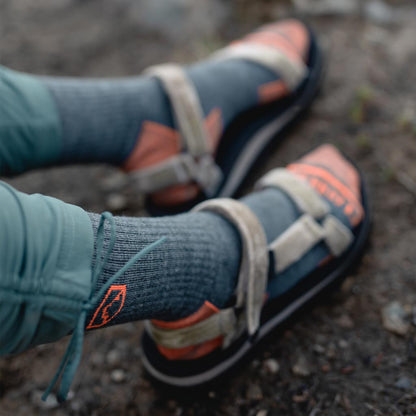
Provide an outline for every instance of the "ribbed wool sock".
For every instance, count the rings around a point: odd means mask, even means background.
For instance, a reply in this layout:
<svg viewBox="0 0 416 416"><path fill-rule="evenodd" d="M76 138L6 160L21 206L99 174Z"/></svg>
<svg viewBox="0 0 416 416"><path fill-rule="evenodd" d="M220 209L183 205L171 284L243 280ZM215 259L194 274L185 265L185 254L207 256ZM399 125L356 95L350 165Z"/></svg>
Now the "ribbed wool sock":
<svg viewBox="0 0 416 416"><path fill-rule="evenodd" d="M138 218L116 217L116 242L108 263L100 278L97 290L131 257L146 246L164 236L166 241L129 269L117 280L87 319L87 327L92 328L135 320L152 318L170 321L185 317L199 309L206 300L220 308L224 307L234 292L240 261L240 238L233 226L219 215L204 212L159 218ZM269 243L285 231L301 214L286 194L276 189L270 188L249 195L241 200L255 213L264 229ZM329 254L326 244L317 244L306 256L269 282L267 291L270 299L285 292L317 267ZM324 172L322 181L331 178L331 183L345 179L345 171L350 172L352 177L349 190L356 195L354 201L360 201L358 176L355 170L334 148L327 146L310 155L306 161L312 160ZM352 205L346 200L340 204L338 192L323 193L331 207L332 214L352 229L360 218L351 216L361 212L361 206L358 202L353 211L346 207ZM98 228L99 214L89 214L94 230ZM316 178L310 182L314 187L317 183ZM317 186L318 193L323 190L323 186ZM105 230L107 240L110 230ZM299 165L293 164L293 169Z"/></svg>

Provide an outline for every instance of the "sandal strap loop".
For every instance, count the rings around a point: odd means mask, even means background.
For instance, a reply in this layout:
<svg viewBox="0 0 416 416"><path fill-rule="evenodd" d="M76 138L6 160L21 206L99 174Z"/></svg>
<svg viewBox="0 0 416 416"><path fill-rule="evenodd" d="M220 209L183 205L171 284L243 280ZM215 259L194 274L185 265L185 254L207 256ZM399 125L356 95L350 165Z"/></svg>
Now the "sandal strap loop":
<svg viewBox="0 0 416 416"><path fill-rule="evenodd" d="M171 349L178 349L196 345L216 338L220 336L226 336L235 330L237 323L237 319L233 308L226 308L204 320L192 325L177 329L169 329L161 328L154 324L149 320L145 322L146 329L156 343L163 347Z"/></svg>
<svg viewBox="0 0 416 416"><path fill-rule="evenodd" d="M269 46L257 44L252 44L247 42L243 42L223 48L212 55L213 59L221 60L234 59L245 59L256 63L267 68L282 78L288 89L292 91L296 89L307 74L308 70L305 64L301 61L294 61L290 59L281 51Z"/></svg>
<svg viewBox="0 0 416 416"><path fill-rule="evenodd" d="M148 333L158 345L168 348L177 349L195 345L223 336L223 347L226 347L246 330L250 336L255 334L260 324L260 316L266 289L269 265L267 242L262 226L255 215L248 207L237 201L225 197L204 202L194 207L193 211L207 211L216 213L227 219L236 227L240 234L242 242L242 257L236 292L236 304L232 307L223 309L206 319L195 324L179 329L172 329L160 328L150 321L146 321L146 329Z"/></svg>
<svg viewBox="0 0 416 416"><path fill-rule="evenodd" d="M306 213L316 219L321 219L330 213L330 208L327 202L311 187L307 181L297 176L283 168L278 168L272 170L260 179L256 184L256 189L263 189L267 187L276 187L288 195L302 213Z"/></svg>
<svg viewBox="0 0 416 416"><path fill-rule="evenodd" d="M161 163L139 171L135 171L130 174L136 185L142 192L148 193L160 190L173 185L184 184L194 181L199 184L209 198L214 195L219 183L222 179L222 170L214 163L213 165L211 158L205 156L197 160L187 153L181 153Z"/></svg>
<svg viewBox="0 0 416 416"><path fill-rule="evenodd" d="M350 245L353 240L353 233L335 217L329 214L323 221L322 225L308 214L304 214L283 233L269 245L269 249L273 253L275 262L275 273L281 273L306 255L311 249L319 243L325 242L331 254L337 257L343 253Z"/></svg>
<svg viewBox="0 0 416 416"><path fill-rule="evenodd" d="M249 335L255 334L260 324L260 316L265 294L267 282L269 263L266 237L262 226L257 218L249 208L240 202L227 198L221 198L207 201L196 206L192 211L210 211L218 214L230 221L238 229L242 242L242 256L236 291L237 298L235 307L243 309L246 319L246 325Z"/></svg>

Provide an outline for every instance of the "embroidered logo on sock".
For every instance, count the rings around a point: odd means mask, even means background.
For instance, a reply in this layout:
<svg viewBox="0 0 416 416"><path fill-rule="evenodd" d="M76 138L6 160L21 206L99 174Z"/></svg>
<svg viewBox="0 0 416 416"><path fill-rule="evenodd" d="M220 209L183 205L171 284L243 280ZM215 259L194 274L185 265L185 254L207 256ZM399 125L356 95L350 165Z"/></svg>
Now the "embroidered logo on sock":
<svg viewBox="0 0 416 416"><path fill-rule="evenodd" d="M90 329L102 327L108 323L117 316L122 309L124 305L126 294L126 285L112 285L107 291L106 295L100 305L95 312L91 320L86 329Z"/></svg>

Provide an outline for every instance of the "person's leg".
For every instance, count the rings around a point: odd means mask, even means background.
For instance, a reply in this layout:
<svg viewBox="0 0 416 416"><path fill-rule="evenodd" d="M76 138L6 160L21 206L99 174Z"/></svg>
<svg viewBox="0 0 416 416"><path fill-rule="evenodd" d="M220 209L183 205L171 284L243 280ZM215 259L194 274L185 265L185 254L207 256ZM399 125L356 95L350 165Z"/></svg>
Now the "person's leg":
<svg viewBox="0 0 416 416"><path fill-rule="evenodd" d="M221 309L229 303L234 291L239 270L242 246L239 233L231 223L220 215L207 212L196 212L175 216L155 219L118 217L102 222L102 216L86 213L82 210L54 199L38 195L28 196L2 183L0 190L3 203L0 218L0 274L2 278L0 294L1 300L0 350L1 354L18 352L36 344L53 341L72 331L79 339L81 331L141 319L156 319L168 322L185 318L195 313L208 302L212 307ZM360 223L363 213L361 205L358 173L334 148L325 147L301 163L288 168L302 178L305 163L314 165L318 173L305 177L329 204L331 214L351 230ZM256 192L240 200L259 220L269 244L299 219L302 214L287 193L271 188ZM288 269L269 281L267 291L269 299L283 294L329 257L329 252L324 244L316 244L305 256ZM341 198L334 184L344 181L352 200ZM124 267L139 254L140 258ZM121 269L123 274L113 279ZM151 245L159 240L157 247ZM153 248L146 253L146 247Z"/></svg>
<svg viewBox="0 0 416 416"><path fill-rule="evenodd" d="M172 109L172 99L161 82L153 76L143 76L120 79L103 80L50 77L37 77L19 73L5 68L0 68L0 175L16 174L32 168L56 164L86 162L103 162L122 167L128 171L141 171L169 159L182 150L175 115ZM214 153L223 133L234 119L243 112L265 103L285 97L303 81L302 76L295 77L294 85L289 86L288 81L269 68L245 59L222 59L214 58L185 68L185 76L195 89L201 108L204 125L209 141L210 152ZM242 40L243 46L251 45L256 50L265 46L285 56L290 65L301 68L307 58L310 39L307 29L299 22L290 21L278 25L270 26ZM198 192L198 188L188 182L188 186L171 189L171 193L165 191L157 197L161 202L184 200Z"/></svg>

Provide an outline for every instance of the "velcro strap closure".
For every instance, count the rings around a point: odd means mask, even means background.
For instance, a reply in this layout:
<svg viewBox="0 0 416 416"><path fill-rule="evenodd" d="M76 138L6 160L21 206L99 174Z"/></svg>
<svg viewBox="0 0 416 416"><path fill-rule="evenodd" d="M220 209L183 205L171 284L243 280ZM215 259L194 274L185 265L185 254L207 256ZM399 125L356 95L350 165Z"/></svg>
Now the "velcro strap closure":
<svg viewBox="0 0 416 416"><path fill-rule="evenodd" d="M169 329L161 328L155 325L150 321L145 321L146 329L149 334L157 344L165 348L178 349L196 345L216 338L220 336L227 337L229 333L233 332L237 324L237 319L233 308L229 308L220 311L206 319L195 324L185 327L177 329Z"/></svg>
<svg viewBox="0 0 416 416"><path fill-rule="evenodd" d="M282 52L272 47L258 44L240 43L241 44L231 45L218 51L211 56L215 59L225 59L236 58L249 60L266 67L282 78L289 90L294 90L304 78L308 72L306 65L302 61L296 62L290 59Z"/></svg>
<svg viewBox="0 0 416 416"><path fill-rule="evenodd" d="M327 215L330 211L330 208L327 202L311 187L307 181L295 175L286 169L282 168L278 168L271 171L260 179L256 184L256 189L262 189L268 187L275 187L286 193L292 200L300 211L309 215L316 219L320 219Z"/></svg>
<svg viewBox="0 0 416 416"><path fill-rule="evenodd" d="M146 193L157 191L173 185L189 183L195 181L203 190L206 196L210 197L214 196L222 179L222 171L215 163L211 156L207 155L197 159L186 153L182 153L174 156L163 162L145 169L135 171L130 174L137 187L141 192Z"/></svg>
<svg viewBox="0 0 416 416"><path fill-rule="evenodd" d="M192 210L197 211L210 211L219 214L231 222L237 229L240 234L242 245L242 257L236 291L237 300L236 307L243 309L245 315L248 334L253 335L257 330L260 323L260 317L267 281L269 263L266 237L263 229L259 221L252 211L246 206L238 201L227 198L220 198L201 203Z"/></svg>
<svg viewBox="0 0 416 416"><path fill-rule="evenodd" d="M335 217L330 214L324 219L322 226L317 222L308 214L304 214L283 233L268 246L274 255L275 261L275 272L278 273L282 272L305 256L310 250L320 242L324 241L332 255L337 256L341 255L350 245L353 240L353 233Z"/></svg>

